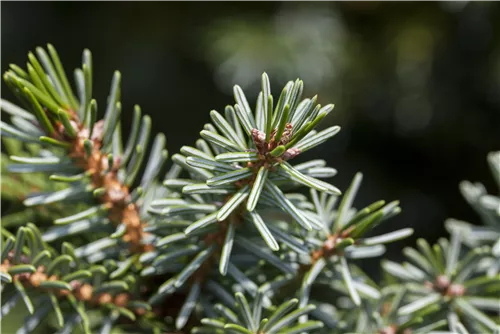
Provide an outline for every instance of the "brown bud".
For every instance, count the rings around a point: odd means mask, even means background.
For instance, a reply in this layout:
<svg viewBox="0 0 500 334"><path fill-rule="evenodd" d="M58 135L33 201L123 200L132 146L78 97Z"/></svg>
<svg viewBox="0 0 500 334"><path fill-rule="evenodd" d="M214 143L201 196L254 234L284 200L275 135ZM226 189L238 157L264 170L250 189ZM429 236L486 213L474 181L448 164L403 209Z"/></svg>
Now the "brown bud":
<svg viewBox="0 0 500 334"><path fill-rule="evenodd" d="M454 297L458 296L462 296L464 295L466 290L464 286L459 284L451 284L448 289L447 294L450 296Z"/></svg>
<svg viewBox="0 0 500 334"><path fill-rule="evenodd" d="M73 280L68 284L70 285L72 290L76 290L80 288L82 285L83 284L79 281L77 280Z"/></svg>
<svg viewBox="0 0 500 334"><path fill-rule="evenodd" d="M129 300L129 295L126 293L121 293L117 295L114 300L114 304L121 307L125 307L127 304Z"/></svg>
<svg viewBox="0 0 500 334"><path fill-rule="evenodd" d="M116 203L124 200L126 196L126 194L119 183L115 181L112 183L108 183L107 192L107 194L112 202Z"/></svg>
<svg viewBox="0 0 500 334"><path fill-rule="evenodd" d="M265 142L266 137L265 133L255 128L251 130L251 134L254 141L254 142L258 143L262 143Z"/></svg>
<svg viewBox="0 0 500 334"><path fill-rule="evenodd" d="M103 136L104 120L100 120L94 124L94 126L92 134L92 140L100 140Z"/></svg>
<svg viewBox="0 0 500 334"><path fill-rule="evenodd" d="M33 287L38 287L42 281L48 280L47 279L47 275L41 272L39 272L37 271L31 275L29 279L30 283Z"/></svg>
<svg viewBox="0 0 500 334"><path fill-rule="evenodd" d="M97 302L100 304L111 303L113 301L113 297L108 293L102 293L104 294L100 294L97 298Z"/></svg>
<svg viewBox="0 0 500 334"><path fill-rule="evenodd" d="M80 287L76 293L75 293L78 299L86 301L90 300L92 297L93 292L93 288L92 286L88 284L84 284L84 285Z"/></svg>
<svg viewBox="0 0 500 334"><path fill-rule="evenodd" d="M108 160L106 156L102 156L101 161L101 163L102 169L107 170L109 168L109 164Z"/></svg>
<svg viewBox="0 0 500 334"><path fill-rule="evenodd" d="M297 156L301 153L299 149L295 148L289 148L283 153L282 158L284 160L289 160L296 157Z"/></svg>
<svg viewBox="0 0 500 334"><path fill-rule="evenodd" d="M280 145L286 145L291 140L293 133L293 127L291 123L287 123L285 126L285 128L280 140Z"/></svg>
<svg viewBox="0 0 500 334"><path fill-rule="evenodd" d="M89 129L85 128L81 129L79 132L79 136L83 138L88 138L90 130L89 132Z"/></svg>
<svg viewBox="0 0 500 334"><path fill-rule="evenodd" d="M20 273L22 274L18 274L13 277L16 278L20 281L29 281L29 280L31 276L31 274L29 273Z"/></svg>
<svg viewBox="0 0 500 334"><path fill-rule="evenodd" d="M450 281L448 277L444 275L441 275L436 278L436 282L435 283L437 288L441 290L443 289L447 289L450 283Z"/></svg>
<svg viewBox="0 0 500 334"><path fill-rule="evenodd" d="M265 133L254 128L251 132L252 138L256 146L258 152L261 153L265 153L266 149L266 135Z"/></svg>

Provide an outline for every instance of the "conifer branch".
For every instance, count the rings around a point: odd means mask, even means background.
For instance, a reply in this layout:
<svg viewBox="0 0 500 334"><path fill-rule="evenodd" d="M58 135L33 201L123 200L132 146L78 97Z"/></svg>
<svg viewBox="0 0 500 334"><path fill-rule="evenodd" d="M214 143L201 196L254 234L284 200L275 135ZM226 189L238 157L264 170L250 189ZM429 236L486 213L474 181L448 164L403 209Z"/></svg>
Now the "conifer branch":
<svg viewBox="0 0 500 334"><path fill-rule="evenodd" d="M2 317L6 316L19 298L23 300L32 317L36 316L35 309L41 306L31 302L37 293L44 293L50 296L52 309L57 315L59 328L64 327L64 320L61 313L61 304L68 304L79 318L83 329L87 334L92 332L86 312L90 308L105 307L118 312L133 321L137 315L144 315L152 310L149 305L134 298L130 277L124 277L118 281L111 278L116 277L116 271L110 272L111 267L105 266L88 265L76 257L74 248L71 244L64 242L62 248L64 253L58 254L43 241L39 230L31 223L24 227L19 228L15 237L5 230L1 230L5 241L1 254L2 260L0 267L2 283L12 283L15 287L15 291L10 297L4 296L8 300L2 307Z"/></svg>
<svg viewBox="0 0 500 334"><path fill-rule="evenodd" d="M25 76L21 69L7 71L4 76L5 81L33 114L2 99L2 110L10 114L13 120L24 119L35 127L31 132L24 128L15 128L3 122L4 135L14 137L20 140L38 142L45 146L64 149L63 157L24 159L12 157L14 161L24 163L24 170L20 170L20 165L12 165L10 170L26 172L47 171L45 166L53 165L48 171L53 173L51 179L61 182L69 182L70 188L50 194L44 194L26 199L24 203L29 206L50 203L83 196L89 197L93 195L99 205L94 212L105 218L118 227L123 226L122 239L129 244L132 252L143 252L152 246L145 244L144 222L137 201L132 200L130 188L141 165L148 142L151 121L148 116L140 117L140 108L138 112L137 123L142 119L142 124L127 143L127 155L121 156L121 143L119 124L119 118L121 110L120 95L121 73L115 72L105 116L102 120L96 121L97 103L92 98L92 64L91 55L88 50L84 50L82 70L76 70L75 75L77 82L79 101L74 96L54 47L48 45L50 58L42 48L36 48L43 67L35 55L30 52L29 75ZM142 180L141 185L150 184L156 177L167 157L163 135L159 134L156 139L155 154L159 154L149 164L147 179ZM69 175L66 167L68 163L79 170L77 174ZM126 168L126 178L119 175ZM35 131L41 132L35 136Z"/></svg>
<svg viewBox="0 0 500 334"><path fill-rule="evenodd" d="M244 333L248 334L339 333L422 334L447 327L454 333L500 332L497 316L499 286L500 198L487 194L482 185L463 182L460 190L488 226L479 227L455 220L445 222L451 236L432 245L420 238L416 249L408 246L402 251L408 260L402 264L383 259L384 279L378 284L358 267L356 261L383 256L386 243L396 242L413 234L413 228L403 228L377 235L377 227L400 212L399 201L378 201L358 210L355 201L363 176L358 172L345 192L326 181L338 172L318 158L293 165L294 158L335 136L341 127L318 128L322 120L333 111L333 104L319 105L317 96L302 99L304 88L301 80L289 81L278 96L273 97L268 76L264 73L255 103L249 101L240 86L233 87L235 103L224 108L224 112L210 111L209 119L192 146L184 146L172 157L173 165L160 183L167 155L165 135L157 134L150 146L151 119L135 105L129 137L122 141L121 74L115 71L105 109L93 98L94 68L90 51L84 50L81 68L74 71L75 93L54 48L49 44L46 52L41 48L30 54L26 70L14 65L3 76L20 105L1 99L1 110L11 117L0 123L3 139L11 160L2 164L2 194L28 208L4 217L0 270L3 318L22 300L29 314L18 333L30 333L50 315L57 321L50 327L60 333L71 333L79 323L85 333L109 333L116 328L132 333ZM498 182L500 154L492 153L487 157ZM305 186L309 194L298 193ZM37 218L33 225L26 218Z"/></svg>

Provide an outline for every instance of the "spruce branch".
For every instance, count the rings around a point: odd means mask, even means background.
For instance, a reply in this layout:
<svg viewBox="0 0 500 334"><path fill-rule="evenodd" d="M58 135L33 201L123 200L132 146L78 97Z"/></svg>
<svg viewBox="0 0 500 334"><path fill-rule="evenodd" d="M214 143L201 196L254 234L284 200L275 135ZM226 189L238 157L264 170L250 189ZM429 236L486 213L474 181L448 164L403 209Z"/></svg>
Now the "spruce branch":
<svg viewBox="0 0 500 334"><path fill-rule="evenodd" d="M488 194L483 184L477 182L461 181L459 188L462 194L465 199L477 213L485 226L472 225L469 223L454 219L450 219L444 224L450 232L457 229L460 230L466 244L470 247L478 247L482 245L491 245L492 260L488 272L489 276L494 276L500 272L500 197L494 195ZM500 189L500 152L490 152L487 157L488 162L498 189Z"/></svg>
<svg viewBox="0 0 500 334"><path fill-rule="evenodd" d="M202 228L220 226L219 233L216 237L207 234L205 241L217 241L220 248L224 244L223 256L220 265L220 273L226 274L232 241L233 229L251 223L272 251L279 251L279 245L260 213L260 208L271 205L279 208L306 229L312 229L313 225L286 196L280 188L287 184L305 185L329 193L340 193L337 188L314 177L329 177L335 175L335 170L326 167L319 170L295 168L286 162L309 148L318 145L338 132L339 127L332 127L319 133L313 128L333 109L333 105L322 107L316 104L316 98L301 100L303 84L300 80L289 82L283 90L274 109L268 76L264 73L262 77L262 91L259 95L254 112L250 107L245 95L239 86L234 87L235 107L227 106L223 116L213 109L210 114L213 124L206 124L204 130L200 132L202 139L198 140L195 147L184 146L180 153L173 156L174 162L188 172L190 180L165 180L165 186L179 192L179 197L184 197L173 205L167 200L157 200L152 203L151 214L171 219L179 215L185 218L200 216L184 232L189 236ZM164 246L171 238L159 240L160 245Z"/></svg>
<svg viewBox="0 0 500 334"><path fill-rule="evenodd" d="M308 313L316 308L311 304L293 311L292 310L297 307L298 299L292 299L278 306L270 306L264 307L264 296L265 290L261 286L251 306L243 294L239 292L235 294L236 305L237 313L235 313L229 308L221 304L216 304L214 308L220 318L205 318L201 320L203 327L194 328L192 333L234 333L251 334L255 333L264 334L275 334L273 333L290 334L308 332L324 327L322 323L318 321L311 321L303 323L297 323L300 316Z"/></svg>
<svg viewBox="0 0 500 334"><path fill-rule="evenodd" d="M287 188L304 185L329 193L340 194L337 188L315 177L323 178L335 175L336 171L320 159L310 164L290 165L287 161L309 148L320 144L338 132L339 127L333 127L318 133L314 128L333 108L333 104L322 108L316 104L316 98L300 101L303 88L302 81L289 82L282 92L277 105L273 106L268 77L265 73L262 77L262 89L253 112L244 94L237 85L234 89L236 105L225 107L224 116L215 111L210 112L212 122L205 125L195 146L183 146L180 153L171 157L179 169L165 178L164 185L168 189L167 196L153 201L149 211L154 218L147 228L156 232L155 250L140 257L145 268L141 274L147 276L161 276L168 273L164 282L150 300L153 305L161 302L179 291L186 291L189 303L201 303L198 290L208 293L210 299L226 299L231 293L224 284L214 289L214 281L220 280L220 274L229 277L226 281L235 283L252 296L256 295L258 284L241 268L256 267L260 260L265 260L282 273L289 275L296 273L297 268L272 253L281 251L280 244L287 241L276 224L294 220L305 229L318 228L319 224L307 217L304 210L293 199L293 194L286 193ZM187 306L187 300L182 309L186 311L183 317L178 317L176 323L178 330L186 324L185 319L194 308ZM186 256L189 258L187 266L177 262Z"/></svg>
<svg viewBox="0 0 500 334"><path fill-rule="evenodd" d="M359 294L364 298L378 298L379 294L372 289L372 283L362 279L349 261L381 255L384 250L383 244L411 235L412 229L404 229L387 234L368 238L364 235L384 220L394 216L400 210L396 202L385 205L379 201L358 212L351 206L361 180L361 174L357 174L343 198L338 209L334 209L337 197L311 190L311 202L303 195L288 193L285 198L321 230L315 230L304 235L302 230L289 224L290 217L272 203L261 208L262 221L275 242L280 245L281 257L276 257L270 248L263 247L266 243L258 232L249 228L254 222L253 212L246 213L243 205L238 208L238 216L230 215L227 221L218 222L216 217L218 212L209 206L220 196L224 197L228 194L210 193L183 194L176 192L189 187L197 181L175 178L166 180L165 184L171 191L169 197L153 202L151 210L157 214L157 220L152 221L149 227L166 235L157 241L155 251L140 258L146 266L143 275L159 275L172 273L150 301L154 305L180 290L192 296L191 290L200 288L216 300L225 300L230 292L224 286L231 281L254 298L258 292L257 275L265 273L270 281L280 273L286 275L281 280L283 285L293 285L297 280L303 283L296 295L302 308L307 305L312 286L336 278L328 287L343 293L347 290L355 301L360 304ZM213 271L218 267L220 272L227 273L228 280L216 290L207 291L208 281L216 280L220 274ZM321 160L299 166L305 170L325 166ZM187 255L191 259L187 269L175 260ZM203 262L197 260L209 250L212 255L206 258L202 257ZM189 269L191 277L187 283L184 272ZM266 261L268 267L257 266L259 261ZM203 217L194 224L190 223L196 216ZM302 322L308 321L306 316L301 316ZM270 199L263 194L263 201ZM269 290L267 298L273 297ZM219 248L213 248L214 242Z"/></svg>
<svg viewBox="0 0 500 334"><path fill-rule="evenodd" d="M120 236L130 247L131 252L142 252L152 246L144 244L145 236L143 229L145 221L137 200L132 200L132 187L143 161L148 144L151 121L148 115L141 117L140 107L136 107L134 129L123 155L119 118L121 113L120 92L121 73L115 71L104 119L97 121L97 102L92 99L92 58L89 50L84 50L82 69L75 70L75 75L78 97L73 93L56 51L48 44L49 55L41 47L36 50L38 57L30 53L27 73L17 67L5 73L4 78L7 84L25 106L27 110L2 99L1 109L11 115L12 125L1 122L3 135L27 142L38 143L48 149L45 156L29 157L10 156L12 161L19 163L8 166L11 171L22 173L51 172L51 181L67 183L67 187L59 191L32 195L23 202L27 206L36 206L76 199L90 200L94 196L96 205L85 212L56 220L55 224L70 224L63 228L55 227L45 233L45 240L53 240L89 230L105 229L109 222L118 228ZM164 135L158 134L152 149L154 157L149 161L139 189L146 188L153 183L167 157Z"/></svg>
<svg viewBox="0 0 500 334"><path fill-rule="evenodd" d="M500 275L489 276L485 274L485 263L480 260L487 258L490 251L488 246L479 247L468 251L463 249L461 231L455 230L449 241L443 238L436 244L431 247L423 238L417 241L418 250L407 247L402 251L409 261L401 264L385 260L382 267L393 277L408 289L408 294L405 305L398 309L398 314L403 316L414 314L434 305L440 306L430 314L440 314L442 319L446 313L456 314L472 332L482 332L493 331L497 326L491 315L499 311L500 299L497 298L500 286Z"/></svg>
<svg viewBox="0 0 500 334"><path fill-rule="evenodd" d="M311 189L311 200L306 211L307 216L313 221L317 221L321 229L309 232L304 239L304 243L299 246L297 242L299 236L292 230L285 230L279 233L287 238L288 254L301 268L299 278L301 285L297 295L302 306L307 304L314 284L330 277L338 277L343 283L342 289L347 292L355 305L360 306L362 300L359 294L364 294L369 298L378 298L378 293L374 292L370 284L363 280L361 276L352 274L352 261L376 257L382 255L385 251L384 244L396 241L409 236L414 232L410 227L378 236L366 237L365 235L381 223L399 213L400 209L397 201L387 204L383 201L378 201L360 210L356 210L353 206L353 202L362 180L362 174L358 172L337 206L338 197L324 193L318 194L316 190Z"/></svg>
<svg viewBox="0 0 500 334"><path fill-rule="evenodd" d="M80 321L73 321L65 325L72 327L79 323L85 333L92 333L87 313L88 309L95 308L107 308L110 314L115 312L134 321L137 315L144 316L152 310L148 304L137 299L138 293L133 276L120 275L120 279L116 279L116 268L111 261L103 265L89 265L78 258L72 245L65 242L62 247L62 254L58 254L43 241L40 231L30 222L26 227L20 227L15 237L2 228L2 238L4 246L1 253L2 261L0 268L2 284L11 283L3 287L2 295L7 301L3 303L1 313L5 317L21 298L31 315L20 332L33 330L43 319L44 315L51 309L56 315L58 328L63 328L65 324L62 308L65 316L71 315ZM45 297L38 297L42 291L49 301L48 305Z"/></svg>
<svg viewBox="0 0 500 334"><path fill-rule="evenodd" d="M3 77L19 101L19 106L2 99L1 108L11 119L0 124L6 145L11 149L9 162L1 167L10 173L3 189L30 209L53 215L52 206L62 206L50 223L25 224L21 215L2 229L1 273L3 317L21 300L30 313L19 333L30 333L50 314L59 333L71 333L79 323L85 332L110 333L115 327L131 333L235 333L258 334L329 333L424 334L447 325L452 332L469 333L498 331L497 309L499 292L496 197L487 195L482 187L465 182L462 186L465 196L490 226L479 229L458 221L446 222L452 236L432 246L420 238L417 249L404 248L408 263L382 262L387 276L380 286L359 268L355 261L384 255L386 243L398 241L414 233L410 227L376 235L376 227L400 212L399 202L378 201L358 210L354 202L363 177L358 172L343 195L338 188L323 180L335 176L337 171L318 158L293 165L293 158L328 140L341 130L337 125L319 131L318 125L333 109L333 105L320 106L316 97L302 99L302 80L288 82L277 99L272 96L268 75L262 74L261 91L252 107L239 85L233 89L235 104L227 106L222 113L213 110L193 146L184 146L172 158L174 164L159 183L167 156L165 135L159 133L150 144L151 119L135 105L132 124L126 142L122 141L121 73L114 73L105 109L93 97L93 66L91 52L84 50L81 68L74 71L76 94L72 88L55 49L50 44L47 51L40 48L30 54L26 70L13 64ZM488 156L496 176L500 154ZM305 186L309 195L295 192ZM8 230L16 226L15 236ZM7 190L19 186L19 192Z"/></svg>
<svg viewBox="0 0 500 334"><path fill-rule="evenodd" d="M31 237L22 239L23 234L30 236L38 233L43 246L71 238L81 247L74 247L63 241L63 249L71 250L70 254L59 255L54 262L63 265L66 276L68 270L76 270L86 276L91 271L90 278L103 276L93 283L80 285L76 280L68 299L77 299L79 313L73 316L67 326L85 322L89 309L96 309L110 316L103 319L106 328L120 319L121 325L126 317L147 327L148 318L158 318L157 314L136 319L135 309L150 309L150 305L141 300L147 299L148 290L144 290L144 282L136 283L138 255L152 249L151 238L143 229L150 217L145 210L158 188L157 179L167 158L165 137L161 133L156 136L151 148L151 159L145 159L150 137L151 119L136 106L131 134L124 149L122 141L120 119L121 112L120 91L121 74L116 71L111 84L111 90L103 119L98 118L97 102L92 97L92 59L89 51L84 49L81 69L74 70L78 99L74 94L55 49L48 44L48 53L41 48L36 48L36 55L30 52L27 71L13 65L4 75L7 86L11 89L22 107L2 99L0 109L10 116L10 124L1 121L2 137L11 149L10 162L5 166L9 173L8 185L17 178L35 180L34 176L40 177L40 186L23 194L22 202L28 209L43 212L56 205L62 208L49 228L36 233L23 227L18 229L19 237L15 239L17 249L23 249L25 243L32 247ZM52 275L43 267L20 262L18 252L2 258L2 281L9 287L12 283L19 289L30 290L47 285L67 291L67 284L61 281L62 277ZM20 332L33 330L50 310L40 303L35 313ZM148 161L141 178L139 173L144 161ZM61 326L60 309L53 307ZM24 147L12 144L12 139L24 143ZM58 301L48 294L54 305ZM30 249L27 254L35 254L36 250ZM24 216L14 218L21 223ZM12 271L14 267L27 272ZM156 324L155 328L165 328Z"/></svg>
<svg viewBox="0 0 500 334"><path fill-rule="evenodd" d="M402 315L398 314L398 310L402 305L408 292L407 288L396 285L390 285L381 289L377 288L380 295L378 299L366 299L359 308L351 308L347 310L353 313L354 317L349 317L350 324L352 329L355 333L398 334L408 334L415 333L419 334L430 333L437 329L441 329L448 324L446 319L435 319L427 317L429 314L435 312L439 309L439 305L431 305L421 310L410 315Z"/></svg>

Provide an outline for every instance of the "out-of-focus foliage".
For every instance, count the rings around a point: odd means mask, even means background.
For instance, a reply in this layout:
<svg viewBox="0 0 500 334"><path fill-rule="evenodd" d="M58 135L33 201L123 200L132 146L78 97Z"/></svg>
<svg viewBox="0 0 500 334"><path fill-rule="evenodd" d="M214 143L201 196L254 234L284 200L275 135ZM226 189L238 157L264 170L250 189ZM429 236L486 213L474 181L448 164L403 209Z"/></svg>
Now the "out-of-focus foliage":
<svg viewBox="0 0 500 334"><path fill-rule="evenodd" d="M307 6L297 6L290 3L282 6L273 16L270 20L266 18L251 20L246 20L241 16L214 23L209 29L205 36L208 54L207 59L214 65L216 80L222 89L230 88L237 81L244 89L259 83L259 77L255 74L265 70L279 81L284 81L291 77L299 76L310 85L310 89L315 91L339 79L346 64L345 51L347 37L343 22L339 14L327 5Z"/></svg>
<svg viewBox="0 0 500 334"><path fill-rule="evenodd" d="M451 219L447 222L447 228L451 231L459 231L463 236L466 242L469 247L477 247L483 244L490 245L493 258L489 266L488 272L490 276L494 276L500 272L500 197L487 193L485 186L479 182L474 183L467 181L460 182L460 190L466 201L470 204L480 217L484 226L476 226L459 220ZM500 152L492 152L488 154L487 160L499 190L500 188Z"/></svg>

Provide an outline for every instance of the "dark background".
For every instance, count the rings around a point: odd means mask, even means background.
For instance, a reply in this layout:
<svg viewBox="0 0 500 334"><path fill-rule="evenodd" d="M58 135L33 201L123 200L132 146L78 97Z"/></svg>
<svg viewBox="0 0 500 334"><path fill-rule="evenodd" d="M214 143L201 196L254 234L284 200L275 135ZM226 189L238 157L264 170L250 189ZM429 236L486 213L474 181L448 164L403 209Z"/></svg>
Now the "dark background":
<svg viewBox="0 0 500 334"><path fill-rule="evenodd" d="M323 158L340 172L331 182L345 190L355 172L363 171L365 179L357 200L358 205L365 205L379 199L400 199L404 213L379 228L383 231L412 225L416 237L424 237L432 241L445 234L443 223L448 216L480 224L479 220L458 192L458 183L464 179L483 182L490 192L496 192L486 161L486 153L500 148L500 6L493 2L404 2L331 2L327 3L283 2L142 2L1 2L1 69L5 72L11 62L25 67L28 51L49 42L55 46L68 72L80 65L82 49L88 48L93 52L95 97L104 106L113 70L121 70L125 126L129 125L133 105L137 103L153 117L153 131L166 133L171 156L183 145L193 145L211 109L222 111L225 105L233 103L231 85L238 84L244 88L250 100L254 101L258 88L255 84L264 70L270 75L275 99L285 82L300 77L305 81L305 96L319 95L320 104L335 103L336 107L321 127L337 124L344 128L339 135L302 158ZM389 247L389 255L396 258L403 244L414 244L414 238ZM13 99L2 82L2 97Z"/></svg>

